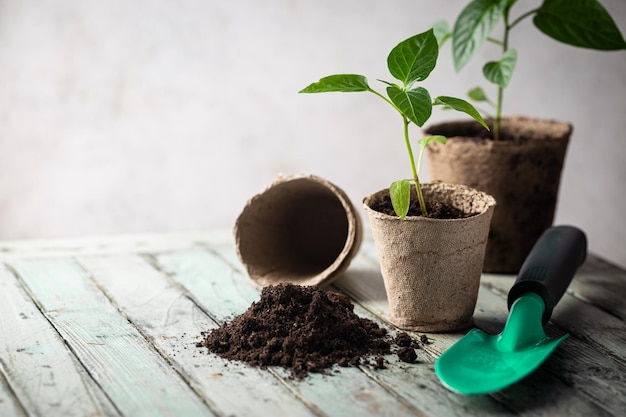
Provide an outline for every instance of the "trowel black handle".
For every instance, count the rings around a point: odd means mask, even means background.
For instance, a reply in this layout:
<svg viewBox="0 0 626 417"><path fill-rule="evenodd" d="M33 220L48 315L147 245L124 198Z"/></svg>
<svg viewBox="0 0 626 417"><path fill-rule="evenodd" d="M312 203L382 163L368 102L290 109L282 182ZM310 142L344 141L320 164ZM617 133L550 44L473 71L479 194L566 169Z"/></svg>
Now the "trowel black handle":
<svg viewBox="0 0 626 417"><path fill-rule="evenodd" d="M508 294L508 308L510 309L514 301L524 294L532 292L541 296L545 303L545 309L542 319L544 325L549 321L553 309L565 292L580 265L585 261L587 253L587 240L585 234L580 229L570 226L553 226L545 231L537 241L527 257L520 270L515 283Z"/></svg>

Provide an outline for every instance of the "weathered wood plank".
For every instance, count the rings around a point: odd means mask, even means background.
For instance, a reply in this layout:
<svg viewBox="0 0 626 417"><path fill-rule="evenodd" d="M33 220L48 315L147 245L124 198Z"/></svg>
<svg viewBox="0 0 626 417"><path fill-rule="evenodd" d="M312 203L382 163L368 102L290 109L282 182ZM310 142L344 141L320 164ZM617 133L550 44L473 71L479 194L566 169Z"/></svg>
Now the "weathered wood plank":
<svg viewBox="0 0 626 417"><path fill-rule="evenodd" d="M247 309L252 301L258 300L258 290L249 279L225 259L217 256L215 252L193 250L160 255L156 257L158 265L169 274L181 285L188 289L199 303L204 306L217 321L224 322ZM381 415L394 416L414 415L414 410L406 403L390 393L357 368L342 368L331 377L314 373L303 380L288 380L286 371L281 368L271 368L271 372L283 378L301 398L317 406L321 412L330 416L377 416ZM218 277L228 277L227 285Z"/></svg>
<svg viewBox="0 0 626 417"><path fill-rule="evenodd" d="M621 269L602 260L597 257L590 255L578 271L576 275L576 279L572 282L568 290L573 295L623 320L626 320L626 303L624 303L624 296L626 293L626 271Z"/></svg>
<svg viewBox="0 0 626 417"><path fill-rule="evenodd" d="M187 232L163 234L136 234L101 236L88 236L76 238L35 239L7 241L0 241L0 261L10 261L20 259L39 259L66 258L74 256L81 256L115 254L130 254L171 251L184 249L216 243L232 243L232 232L228 230L213 230L201 232Z"/></svg>
<svg viewBox="0 0 626 417"><path fill-rule="evenodd" d="M622 363L626 363L626 351L624 347L626 343L626 323L617 317L572 295L568 292L562 298L553 313L551 321L564 330L579 339L588 342L587 348L594 346L619 359ZM483 274L482 283L500 294L506 294L514 281L514 277L488 274ZM576 275L574 281L578 280Z"/></svg>
<svg viewBox="0 0 626 417"><path fill-rule="evenodd" d="M168 274L194 297L199 297L210 303L204 303L211 316L219 322L228 321L234 317L245 312L252 302L259 300L260 288L246 278L227 261L222 258L215 252L205 248L200 248L161 254L155 257L156 265ZM198 298L199 304L203 303Z"/></svg>
<svg viewBox="0 0 626 417"><path fill-rule="evenodd" d="M567 414L584 416L595 414L606 415L605 408L612 412L623 406L621 398L610 398L599 389L587 386L582 378L575 386L570 379L566 385L561 378L562 366L548 368L544 366L534 373L532 378L528 378L492 396L522 415L526 414L552 416L554 403L564 405L577 404L575 414ZM508 312L504 296L514 281L513 276L489 276L488 279L503 279L498 282L500 286L496 294L490 290L492 284L481 285L475 317L477 327L494 334L500 332L508 316ZM349 292L359 293L357 300L366 307L371 303L376 306L370 310L382 311L386 318L389 306L382 299L381 291L385 292L379 283L371 285L369 281L360 281L358 275L351 275L349 270L345 277L337 283ZM435 342L427 348L437 356L454 343L462 334L445 334L429 335ZM355 260L355 268L367 268L368 261L375 265L376 261L372 245L366 243L362 249L361 257ZM577 392L583 392L593 398L598 398L597 403L588 401L585 397L581 397ZM572 366L586 368L586 362L580 357ZM557 358L549 358L547 363L559 365L561 361ZM558 393L559 395L544 397L538 395L544 392ZM535 408L540 401L547 402L538 412ZM607 408L604 400L613 405ZM607 375L606 382L615 375ZM557 328L552 328L552 333L558 333Z"/></svg>
<svg viewBox="0 0 626 417"><path fill-rule="evenodd" d="M626 364L615 355L604 352L606 348L598 345L604 343L589 339L583 335L603 332L594 328L594 323L585 317L589 315L597 319L595 326L603 328L602 314L612 323L618 319L567 294L566 294L554 310L553 318L546 328L546 333L551 336L563 335L566 331L572 334L545 362L542 368L578 391L595 400L598 405L616 415L620 415L626 408ZM484 291L484 297L494 298L493 305L497 305L501 315L506 318L507 312L505 295L514 281L514 277L484 274L485 287L495 291ZM492 333L499 333L503 324L497 325L486 321L479 323L482 328ZM604 334L610 333L612 329L604 327ZM502 302L497 303L498 296ZM584 329L576 331L576 327Z"/></svg>
<svg viewBox="0 0 626 417"><path fill-rule="evenodd" d="M459 338L461 334L442 334L438 335L429 335L432 343L426 346L427 351L418 350L418 364L408 364L401 362L395 354L385 356L387 369L379 371L367 365L361 365L361 370L378 383L397 395L414 410L421 415L448 416L483 416L494 415L503 416L516 414L489 396L462 396L454 394L442 386L435 374L433 364L436 357ZM363 250L353 261L349 269L333 286L336 290L343 291L355 301L355 311L358 315L371 319L387 329L390 335L395 335L397 329L387 321L388 305L381 274L376 263L365 257ZM236 257L234 250L227 246L219 246L218 252L240 269L243 268ZM364 244L372 250L373 245ZM419 336L413 332L414 337Z"/></svg>
<svg viewBox="0 0 626 417"><path fill-rule="evenodd" d="M386 387L409 403L423 415L468 417L475 416L509 416L515 414L489 396L467 396L457 395L444 388L436 376L434 369L434 359L431 354L422 349L415 351L419 355L415 364L409 364L401 361L396 354L386 355L386 369L379 370L367 365L362 365L361 369L380 384ZM359 316L371 319L386 329L394 338L397 333L398 329L384 322L357 303L354 310Z"/></svg>
<svg viewBox="0 0 626 417"><path fill-rule="evenodd" d="M626 374L624 366L613 359L603 355L589 355L591 348L585 342L574 337L570 337L553 353L539 369L522 381L495 395L507 404L514 404L518 398L533 399L532 405L542 404L542 412L549 412L560 409L568 411L572 404L578 403L567 415L582 413L582 415L603 415L602 409L618 416L626 405L623 395L615 395L614 389L626 388L624 381ZM501 292L494 293L483 285L479 294L479 307L482 311L477 315L476 325L488 333L496 334L501 331L508 315L506 301ZM545 329L548 336L555 337L564 335L564 330L549 322ZM605 369L604 375L595 375L588 370L592 368ZM588 403L587 398L595 399L594 404L580 404L581 400ZM570 393L570 387L574 389L574 393ZM572 400L569 396L577 397Z"/></svg>
<svg viewBox="0 0 626 417"><path fill-rule="evenodd" d="M624 383L626 376L623 363L609 356L595 353L594 344L584 343L570 338L565 344L560 347L535 378L543 381L544 386L561 381L594 399L596 404L585 404L575 409L602 412L595 409L597 405L618 415L624 407L624 398L626 391ZM365 239L360 252L345 275L336 283L337 287L347 292L355 300L363 305L369 311L386 320L388 309L385 292L378 266L373 241ZM479 327L498 334L507 318L506 302L502 299L514 281L514 276L506 276L485 274L484 283L479 295L479 302L475 316ZM590 257L592 264L587 263L581 267L584 287L577 284L581 273L580 271L570 287L582 294L581 288L586 291L585 296L591 298L588 294L594 291L596 303L611 307L615 311L620 311L614 307L621 293L616 288L611 275L617 275L619 280L620 272L603 262L595 262L595 258ZM599 340L603 340L602 334L610 333L615 326L622 326L623 322L616 318L598 316L599 311L594 309L592 315L595 319L589 320L573 317L571 321L577 325L588 323L577 332L571 332L576 336L588 334L597 334ZM433 342L427 349L435 358L463 335L457 334L432 335ZM608 341L610 347L618 350L623 353L624 342L619 334ZM541 393L532 391L539 385L533 383L533 379L526 379L528 396L535 397ZM612 281L608 287L618 292L609 295L597 289L607 285L605 281ZM518 411L523 413L532 402L518 401ZM559 399L569 404L567 397L576 395L565 388L566 393ZM555 327L551 325L547 328L548 334L563 334ZM602 330L597 328L597 322L608 321L610 326ZM225 251L231 262L237 262L234 251ZM573 297L566 296L564 302L579 305ZM560 303L555 313L555 318L562 314L563 303ZM570 308L568 309L577 316L580 308ZM493 297L489 291L495 291L501 298ZM505 396L500 400L507 404L511 401ZM552 364L562 364L556 370ZM499 285L491 285L494 278ZM594 384L589 384L590 379L594 380ZM546 377L545 372L552 374ZM577 399L572 403L580 403Z"/></svg>
<svg viewBox="0 0 626 417"><path fill-rule="evenodd" d="M436 376L433 366L436 355L419 349L417 364L408 364L399 360L397 354L386 355L387 368L379 371L366 364L360 366L361 370L379 384L395 394L418 414L422 415L467 417L496 415L500 416L515 415L489 396L467 397L454 394L442 386ZM382 327L386 328L390 335L395 336L397 329L385 320L388 307L381 274L370 261L359 254L353 261L349 269L333 286L333 290L343 291L356 302L354 311L360 316L368 318L378 323ZM237 258L232 246L220 245L216 251L241 271L243 267ZM441 335L445 338L451 337L454 341L458 339L458 335ZM433 340L437 345L442 342ZM367 306L366 310L361 303Z"/></svg>
<svg viewBox="0 0 626 417"><path fill-rule="evenodd" d="M214 400L213 393L228 392L230 384L257 389L248 374L259 374L259 381L271 381L269 390L279 390L302 407L291 413L291 407L272 404L259 405L258 410L277 410L282 415L376 415L386 412L392 415L526 415L539 416L574 415L622 415L626 407L626 375L624 313L625 272L592 256L581 268L546 329L551 336L568 331L572 335L548 359L541 368L521 382L490 396L465 396L453 394L441 386L434 375L433 360L464 333L429 336L434 343L419 351L419 364L400 363L395 355L387 355L388 369L377 370L366 364L356 368L339 368L336 376L314 375L302 381L290 381L285 371L275 367L265 371L232 362L210 360L193 346L200 332L217 326L205 313L210 312L221 323L244 311L258 296L259 289L241 271L229 232L174 238L160 236L82 241L67 240L59 246L53 241L0 243L0 260L18 266L20 259L57 258L63 269L47 259L25 275L52 282L47 284L19 281L12 272L0 269L0 283L5 277L15 293L8 292L0 285L3 302L0 307L0 416L74 415L75 403L68 407L32 403L52 394L41 395L41 385L51 380L47 370L31 361L44 358L54 362L55 356L9 351L4 347L28 341L30 346L49 337L48 347L55 343L67 358L55 364L68 372L54 370L57 386L77 384L88 394L67 395L63 398L87 398L100 415L127 414L128 408L117 410L111 401L121 394L110 387L117 384L102 375L114 371L101 364L118 361L120 357L101 353L102 343L111 344L107 350L130 356L108 339L113 338L132 340L146 350L168 371L201 406L220 415L245 413L221 404L235 401L232 396ZM364 248L348 271L335 285L356 301L355 312L388 326L386 297L371 240L365 239ZM475 316L477 326L491 333L499 333L507 315L505 297L514 277L485 275ZM171 260L180 261L172 280L133 254L177 251ZM93 283L80 267L87 288L75 289L74 266L68 257L77 255L94 277ZM131 332L125 333L109 323L97 323L87 316L108 317L106 310L126 323ZM20 317L21 308L7 307L5 299L18 306L28 302L33 311L28 321ZM229 268L228 284L211 279ZM4 336L15 332L5 325L17 326L18 343ZM5 365L13 358L13 366L24 368L23 376ZM216 258L215 264L199 265L204 258ZM15 268L20 275L30 267L31 261L22 262L29 267ZM43 270L61 272L62 276L50 277ZM178 255L191 253L199 259L192 260ZM185 286L177 279L184 276L191 277ZM240 395L241 403L247 402L248 393ZM122 372L122 380L134 379ZM5 313L12 308L13 320ZM40 303L35 307L31 295ZM97 311L105 304L104 313ZM102 301L92 304L94 297ZM109 334L106 339L95 336Z"/></svg>
<svg viewBox="0 0 626 417"><path fill-rule="evenodd" d="M41 313L19 283L15 276L0 263L0 292L2 299L0 306L0 360L3 372L10 382L11 390L19 399L19 403L10 399L2 401L0 408L2 416L23 415L22 406L29 416L76 416L99 415L114 416L119 414L97 385L67 348L55 330Z"/></svg>
<svg viewBox="0 0 626 417"><path fill-rule="evenodd" d="M572 416L607 415L597 404L593 404L584 397L580 397L577 391L564 383L547 369L540 369L534 378L524 380L517 384L491 396L507 408L520 415L545 416L554 416L555 404L564 405L576 404L575 411L566 415ZM502 324L506 321L506 307L502 310L495 309L489 306L497 305L498 301L505 306L501 298L482 288L479 292L479 307L481 311L477 311L475 318L477 326L495 333L500 332ZM447 349L461 334L428 334L433 343L427 347L430 352ZM432 385L440 385L438 389L434 388L437 393L444 388L436 380ZM458 400L459 394L448 393L450 397ZM551 396L539 395L550 391ZM482 412L477 414L485 414L481 408L477 408ZM436 378L433 373L430 378ZM463 402L469 400L464 398ZM444 394L440 394L445 398Z"/></svg>
<svg viewBox="0 0 626 417"><path fill-rule="evenodd" d="M136 416L163 416L182 415L209 416L213 415L204 403L142 336L112 305L77 263L70 260L50 260L14 261L12 265L26 284L46 316L82 363L122 414Z"/></svg>
<svg viewBox="0 0 626 417"><path fill-rule="evenodd" d="M276 416L285 415L312 416L316 414L299 400L278 380L266 372L237 363L227 361L215 355L208 355L194 346L201 333L218 327L184 292L138 255L118 255L82 257L77 260L92 274L94 279L116 305L144 334L192 386L219 415L258 416Z"/></svg>
<svg viewBox="0 0 626 417"><path fill-rule="evenodd" d="M0 416L7 417L26 417L26 413L24 409L19 402L13 391L9 386L1 369L0 370Z"/></svg>

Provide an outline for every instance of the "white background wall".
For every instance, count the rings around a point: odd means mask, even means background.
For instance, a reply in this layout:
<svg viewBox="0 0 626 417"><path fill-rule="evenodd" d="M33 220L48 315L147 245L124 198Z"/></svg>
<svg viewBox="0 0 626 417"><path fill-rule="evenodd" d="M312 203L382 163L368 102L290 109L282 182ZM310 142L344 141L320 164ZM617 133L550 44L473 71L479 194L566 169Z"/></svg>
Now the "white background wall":
<svg viewBox="0 0 626 417"><path fill-rule="evenodd" d="M401 120L376 97L362 94L298 95L297 90L329 73L350 72L366 74L375 86L375 78L387 78L386 55L397 42L426 29L439 19L454 20L466 1L384 0L240 0L236 2L200 0L0 0L0 239L230 228L245 202L280 173L316 173L341 186L359 207L363 196L410 174L401 134ZM575 224L588 232L591 250L626 267L625 185L626 173L626 51L606 53L571 48L544 37L527 20L512 33L511 45L518 49L518 68L505 96L505 112L571 121L576 126L564 172L556 222ZM468 89L482 82L481 67L485 60L497 57L496 47L486 49L460 74L453 73L449 43L442 49L437 70L424 85L435 95L464 95ZM602 0L622 31L626 33L626 1ZM540 4L537 0L519 0L514 16ZM457 116L439 111L433 114L432 122Z"/></svg>

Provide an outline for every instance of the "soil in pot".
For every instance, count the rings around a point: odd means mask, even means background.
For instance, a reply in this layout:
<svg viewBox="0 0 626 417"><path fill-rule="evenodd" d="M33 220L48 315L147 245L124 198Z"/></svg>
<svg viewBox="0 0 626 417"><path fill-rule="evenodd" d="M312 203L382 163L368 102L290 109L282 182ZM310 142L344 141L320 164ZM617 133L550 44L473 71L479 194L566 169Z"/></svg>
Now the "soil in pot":
<svg viewBox="0 0 626 417"><path fill-rule="evenodd" d="M345 295L331 291L325 291L316 287L287 284L279 284L265 287L258 302L254 302L247 311L217 329L203 334L203 340L196 345L229 360L241 361L257 367L279 366L288 369L294 378L303 378L310 372L326 373L327 369L336 364L343 366L357 366L370 357L375 370L385 368L383 355L399 350L385 329L368 319L357 316L354 312L352 303ZM420 346L408 336L399 335L402 344L415 348ZM415 357L409 352L402 351L401 361L415 362Z"/></svg>
<svg viewBox="0 0 626 417"><path fill-rule="evenodd" d="M500 141L493 141L490 133L476 123L469 121L448 122L434 125L425 130L427 134L441 134L449 138L445 145L434 143L427 150L429 168L432 179L466 185L486 192L494 197L497 203L491 224L483 268L484 272L517 273L531 248L544 230L552 225L556 206L561 173L572 127L569 123L523 117L509 117L502 120Z"/></svg>
<svg viewBox="0 0 626 417"><path fill-rule="evenodd" d="M458 208L444 202L426 200L427 218L440 219L457 219L470 217L475 215L475 213L468 213ZM396 216L389 194L388 193L371 202L370 208L376 211L392 216ZM411 200L409 210L406 216L422 216L422 214L414 187L411 190Z"/></svg>

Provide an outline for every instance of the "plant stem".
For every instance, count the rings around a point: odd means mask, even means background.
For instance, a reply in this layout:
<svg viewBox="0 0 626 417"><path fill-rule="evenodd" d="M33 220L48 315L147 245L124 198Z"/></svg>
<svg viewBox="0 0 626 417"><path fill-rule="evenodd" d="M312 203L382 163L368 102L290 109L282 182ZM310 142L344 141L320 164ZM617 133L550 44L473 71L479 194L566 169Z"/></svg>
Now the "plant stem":
<svg viewBox="0 0 626 417"><path fill-rule="evenodd" d="M369 88L369 91L382 99L394 108L398 113L402 114L402 111L390 100L382 94L375 90L371 88Z"/></svg>
<svg viewBox="0 0 626 417"><path fill-rule="evenodd" d="M500 140L500 124L502 116L501 113L502 109L503 93L503 87L498 86L498 90L496 108L496 112L493 125L493 134L495 142Z"/></svg>
<svg viewBox="0 0 626 417"><path fill-rule="evenodd" d="M523 20L528 17L532 15L537 13L537 11L541 8L535 8L525 13L520 16L514 21L509 25L508 26L509 31L511 29Z"/></svg>
<svg viewBox="0 0 626 417"><path fill-rule="evenodd" d="M500 140L500 127L502 115L503 93L504 87L499 85L498 90L496 108L496 112L494 122L493 130L494 140ZM509 10L507 7L503 13L504 27L504 35L502 43L502 48L503 54L507 52L508 46L509 31L513 25L509 25ZM516 24L520 19L513 23ZM522 16L522 18L526 16Z"/></svg>
<svg viewBox="0 0 626 417"><path fill-rule="evenodd" d="M424 199L419 180L418 172L416 168L415 161L411 145L409 138L409 125L410 121L407 117L403 115L404 136L407 149L410 161L417 194L418 200L423 217L427 217L428 215Z"/></svg>
<svg viewBox="0 0 626 417"><path fill-rule="evenodd" d="M538 8L531 10L523 14L509 24L509 6L503 11L504 27L504 37L501 43L496 40L490 40L495 43L500 44L504 54L508 51L509 34L510 30L526 18L536 13L540 9ZM500 127L502 115L503 97L503 87L499 85L498 90L496 108L496 112L493 129L494 140L500 140Z"/></svg>

